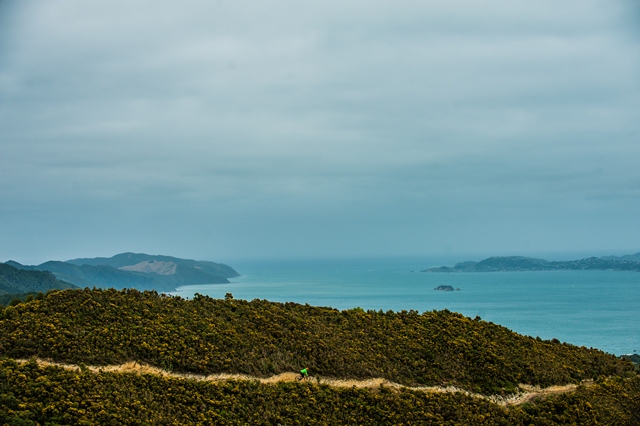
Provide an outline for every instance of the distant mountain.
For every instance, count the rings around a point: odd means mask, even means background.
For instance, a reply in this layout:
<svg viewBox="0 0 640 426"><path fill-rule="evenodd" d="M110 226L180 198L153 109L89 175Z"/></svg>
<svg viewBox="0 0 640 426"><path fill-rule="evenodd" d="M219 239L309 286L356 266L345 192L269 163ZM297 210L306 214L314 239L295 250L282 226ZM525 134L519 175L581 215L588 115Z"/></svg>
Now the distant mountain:
<svg viewBox="0 0 640 426"><path fill-rule="evenodd" d="M600 258L604 260L619 261L625 261L640 262L640 252L637 253L628 255L619 256L606 256Z"/></svg>
<svg viewBox="0 0 640 426"><path fill-rule="evenodd" d="M640 262L630 260L636 254L614 259L593 257L578 260L566 261L551 261L540 259L518 256L496 257L491 257L478 262L469 261L459 263L452 267L445 266L423 270L422 272L489 272L512 271L543 271L566 270L605 270L636 271L640 272Z"/></svg>
<svg viewBox="0 0 640 426"><path fill-rule="evenodd" d="M24 270L15 267L10 264L15 262L8 263L4 264L0 263L0 294L14 294L34 292L46 292L53 289L62 289L76 287L70 283L58 280L52 273L40 271Z"/></svg>
<svg viewBox="0 0 640 426"><path fill-rule="evenodd" d="M101 257L95 258L86 258L72 259L65 262L80 266L85 265L98 266L102 265L120 269L127 267L132 268L138 265L144 265L146 261L147 263L163 262L166 264L173 264L200 270L207 273L218 276L228 278L238 277L239 275L234 269L227 265L208 261L199 261L188 259L183 259L169 256L159 255L151 255L140 253L131 253L130 252L116 255L110 258L105 258Z"/></svg>
<svg viewBox="0 0 640 426"><path fill-rule="evenodd" d="M134 288L142 290L173 291L179 286L193 284L213 284L228 283L228 278L240 276L235 270L227 265L211 262L182 259L166 256L155 256L144 254L124 253L108 258L98 258L74 259L66 262L56 261L51 261L35 266L27 266L14 262L10 263L19 269L35 271L50 271L59 279L72 283L79 287L124 288Z"/></svg>

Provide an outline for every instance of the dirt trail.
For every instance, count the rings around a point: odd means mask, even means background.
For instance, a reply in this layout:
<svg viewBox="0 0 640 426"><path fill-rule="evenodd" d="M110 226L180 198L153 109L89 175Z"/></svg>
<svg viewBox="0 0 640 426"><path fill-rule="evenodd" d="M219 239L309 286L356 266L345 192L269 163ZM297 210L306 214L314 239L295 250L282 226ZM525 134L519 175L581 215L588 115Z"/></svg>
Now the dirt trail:
<svg viewBox="0 0 640 426"><path fill-rule="evenodd" d="M519 385L521 392L507 396L493 395L489 396L475 393L451 386L447 387L430 386L422 387L412 387L403 385L381 378L376 378L361 380L353 380L330 378L323 378L319 380L311 378L310 382L324 384L335 387L351 387L375 389L382 386L394 389L407 389L431 393L462 393L474 397L488 400L502 406L517 405L522 404L543 396L570 392L575 391L577 385L573 384L544 388L523 384ZM35 360L41 367L52 366L80 372L82 368L94 373L103 372L143 374L152 374L172 378L219 382L231 380L255 380L265 384L274 384L280 382L294 382L298 374L292 372L284 373L266 378L261 378L239 374L222 374L202 375L186 373L174 373L148 365L135 362L129 362L121 365L99 366L83 366L61 363L40 359ZM16 359L15 361L21 363L29 363L30 359ZM592 382L582 382L588 386Z"/></svg>

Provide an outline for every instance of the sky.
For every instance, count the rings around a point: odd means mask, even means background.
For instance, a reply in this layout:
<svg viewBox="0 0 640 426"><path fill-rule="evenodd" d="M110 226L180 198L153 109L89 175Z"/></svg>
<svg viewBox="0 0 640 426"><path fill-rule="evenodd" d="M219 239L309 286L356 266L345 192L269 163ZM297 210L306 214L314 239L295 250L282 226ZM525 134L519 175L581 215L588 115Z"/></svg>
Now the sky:
<svg viewBox="0 0 640 426"><path fill-rule="evenodd" d="M598 255L640 252L640 7L636 1L572 0L295 1L284 0L184 1L34 1L0 0L0 262L11 259L28 264L79 257L108 256L127 251L222 261L237 258L265 258L476 255L526 255L572 253Z"/></svg>

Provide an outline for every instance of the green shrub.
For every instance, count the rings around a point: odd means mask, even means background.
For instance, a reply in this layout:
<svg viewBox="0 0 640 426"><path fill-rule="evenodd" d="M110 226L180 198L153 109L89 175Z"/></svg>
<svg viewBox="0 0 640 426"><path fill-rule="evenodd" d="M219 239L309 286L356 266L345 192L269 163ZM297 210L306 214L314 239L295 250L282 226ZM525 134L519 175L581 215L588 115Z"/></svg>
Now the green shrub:
<svg viewBox="0 0 640 426"><path fill-rule="evenodd" d="M106 365L136 360L178 372L210 373L241 373L263 377L308 367L312 375L358 379L381 377L407 385L451 385L489 394L515 391L519 383L545 386L572 383L600 376L632 374L633 365L601 351L540 340L516 334L505 328L488 322L475 320L447 311L419 313L415 311L385 312L354 309L342 311L293 303L275 303L257 299L250 302L235 299L219 300L199 295L191 301L150 292L85 289L51 292L40 302L16 305L0 319L0 355L18 358L34 356L77 364Z"/></svg>

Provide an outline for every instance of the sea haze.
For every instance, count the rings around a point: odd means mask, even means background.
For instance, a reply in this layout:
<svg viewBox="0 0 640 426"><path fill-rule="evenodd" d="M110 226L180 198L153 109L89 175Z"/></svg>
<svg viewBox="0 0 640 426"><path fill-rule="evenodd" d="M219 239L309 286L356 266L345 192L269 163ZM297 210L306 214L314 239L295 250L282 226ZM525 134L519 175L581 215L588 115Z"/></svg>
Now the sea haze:
<svg viewBox="0 0 640 426"><path fill-rule="evenodd" d="M267 261L234 261L233 266L243 275L229 284L183 286L172 294L190 299L196 293L222 299L229 292L237 299L251 300L256 298L282 302L290 301L346 309L357 307L378 310L416 310L420 312L447 309L505 326L519 333L549 339L555 338L580 346L595 347L618 355L640 351L640 322L637 317L640 304L640 272L598 271L502 272L490 273L421 273L421 269L445 263L413 258L389 259ZM449 285L462 290L450 292L433 290L439 285Z"/></svg>

